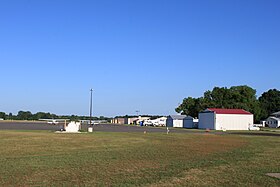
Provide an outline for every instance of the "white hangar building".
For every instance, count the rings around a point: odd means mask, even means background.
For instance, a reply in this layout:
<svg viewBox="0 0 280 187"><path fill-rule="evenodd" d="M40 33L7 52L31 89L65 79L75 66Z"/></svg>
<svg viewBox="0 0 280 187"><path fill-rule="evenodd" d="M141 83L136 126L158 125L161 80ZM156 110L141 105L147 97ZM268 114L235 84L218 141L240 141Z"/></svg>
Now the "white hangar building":
<svg viewBox="0 0 280 187"><path fill-rule="evenodd" d="M171 115L167 117L166 123L167 127L172 127L189 128L195 128L195 127L197 128L198 119L194 119L193 117L185 115Z"/></svg>
<svg viewBox="0 0 280 187"><path fill-rule="evenodd" d="M171 115L167 117L166 124L167 127L181 127L181 129L184 125L183 126L184 122L184 119L188 116L184 115Z"/></svg>
<svg viewBox="0 0 280 187"><path fill-rule="evenodd" d="M199 119L198 128L202 129L223 130L248 130L249 126L254 124L253 123L253 116L254 115L249 112L242 109L225 109L209 108L204 111L199 113Z"/></svg>

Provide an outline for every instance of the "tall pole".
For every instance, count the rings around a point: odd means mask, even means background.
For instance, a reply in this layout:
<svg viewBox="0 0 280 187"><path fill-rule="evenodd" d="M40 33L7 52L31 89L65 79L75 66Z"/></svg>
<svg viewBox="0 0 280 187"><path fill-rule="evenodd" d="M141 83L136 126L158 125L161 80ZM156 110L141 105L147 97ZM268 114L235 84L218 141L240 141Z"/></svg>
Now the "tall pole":
<svg viewBox="0 0 280 187"><path fill-rule="evenodd" d="M93 89L90 89L91 94L90 97L90 126L92 126L92 95Z"/></svg>

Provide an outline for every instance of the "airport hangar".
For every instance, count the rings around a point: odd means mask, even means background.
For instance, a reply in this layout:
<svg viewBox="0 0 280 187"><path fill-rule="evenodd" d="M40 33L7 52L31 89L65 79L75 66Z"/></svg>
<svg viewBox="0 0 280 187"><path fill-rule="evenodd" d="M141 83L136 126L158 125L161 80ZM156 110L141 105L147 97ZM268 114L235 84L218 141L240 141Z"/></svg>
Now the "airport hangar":
<svg viewBox="0 0 280 187"><path fill-rule="evenodd" d="M242 109L225 109L209 108L204 111L199 113L199 119L198 128L201 129L223 130L248 130L249 126L254 124L253 123L253 114L249 112Z"/></svg>
<svg viewBox="0 0 280 187"><path fill-rule="evenodd" d="M190 128L197 128L198 120L199 119L196 119L190 116L184 115L171 115L167 117L166 124L167 127L173 127Z"/></svg>

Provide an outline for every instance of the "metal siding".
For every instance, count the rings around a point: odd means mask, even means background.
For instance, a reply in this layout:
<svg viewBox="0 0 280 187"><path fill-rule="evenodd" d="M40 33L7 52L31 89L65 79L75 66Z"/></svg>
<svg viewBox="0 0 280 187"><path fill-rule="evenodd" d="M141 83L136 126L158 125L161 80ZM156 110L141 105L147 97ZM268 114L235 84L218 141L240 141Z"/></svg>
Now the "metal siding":
<svg viewBox="0 0 280 187"><path fill-rule="evenodd" d="M173 127L173 119L170 117L168 117L166 121L166 126L169 127Z"/></svg>
<svg viewBox="0 0 280 187"><path fill-rule="evenodd" d="M201 129L214 129L215 125L215 119L214 115L215 116L213 112L208 112L210 113L206 112L208 113L199 113L199 117L198 128Z"/></svg>
<svg viewBox="0 0 280 187"><path fill-rule="evenodd" d="M252 114L248 115L227 114L216 114L216 130L224 130L222 129L231 130L248 130L249 125L253 125L253 116Z"/></svg>
<svg viewBox="0 0 280 187"><path fill-rule="evenodd" d="M194 124L193 126L193 119L185 119L183 122L183 127L186 128L193 128Z"/></svg>

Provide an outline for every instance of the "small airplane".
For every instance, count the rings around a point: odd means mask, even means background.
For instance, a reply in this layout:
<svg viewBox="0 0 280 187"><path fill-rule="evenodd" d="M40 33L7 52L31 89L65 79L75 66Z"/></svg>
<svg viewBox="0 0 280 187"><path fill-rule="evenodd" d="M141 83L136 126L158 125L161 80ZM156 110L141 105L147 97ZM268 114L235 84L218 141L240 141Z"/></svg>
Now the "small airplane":
<svg viewBox="0 0 280 187"><path fill-rule="evenodd" d="M38 119L41 121L47 121L48 124L56 125L61 122L65 122L66 124L66 121L70 120L68 119Z"/></svg>
<svg viewBox="0 0 280 187"><path fill-rule="evenodd" d="M89 124L93 125L96 125L101 123L105 123L108 121L104 120L81 120L79 121L83 124L91 125Z"/></svg>

